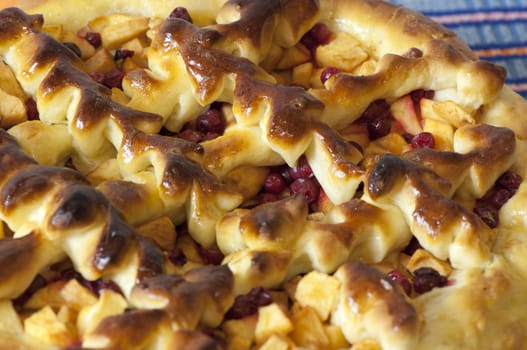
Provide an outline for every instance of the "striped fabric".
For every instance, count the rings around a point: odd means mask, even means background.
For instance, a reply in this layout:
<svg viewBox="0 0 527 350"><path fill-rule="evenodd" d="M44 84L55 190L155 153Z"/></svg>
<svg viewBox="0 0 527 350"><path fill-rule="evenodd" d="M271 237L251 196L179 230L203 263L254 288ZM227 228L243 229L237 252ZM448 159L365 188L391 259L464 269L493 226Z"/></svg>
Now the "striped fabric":
<svg viewBox="0 0 527 350"><path fill-rule="evenodd" d="M478 54L480 58L506 67L508 72L507 84L527 99L527 0L391 0L392 2L404 5L415 10L420 11L454 31Z"/></svg>

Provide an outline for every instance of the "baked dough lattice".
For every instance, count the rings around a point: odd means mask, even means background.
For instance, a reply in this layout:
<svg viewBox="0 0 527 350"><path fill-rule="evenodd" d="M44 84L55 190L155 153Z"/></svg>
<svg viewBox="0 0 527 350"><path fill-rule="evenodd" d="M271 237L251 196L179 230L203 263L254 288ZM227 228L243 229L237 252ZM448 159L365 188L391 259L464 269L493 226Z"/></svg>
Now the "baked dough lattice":
<svg viewBox="0 0 527 350"><path fill-rule="evenodd" d="M8 349L299 349L526 349L527 242L526 175L527 103L504 84L505 72L501 67L479 60L452 32L408 9L377 0L102 1L60 1L48 0L0 10L0 227L0 347Z"/></svg>

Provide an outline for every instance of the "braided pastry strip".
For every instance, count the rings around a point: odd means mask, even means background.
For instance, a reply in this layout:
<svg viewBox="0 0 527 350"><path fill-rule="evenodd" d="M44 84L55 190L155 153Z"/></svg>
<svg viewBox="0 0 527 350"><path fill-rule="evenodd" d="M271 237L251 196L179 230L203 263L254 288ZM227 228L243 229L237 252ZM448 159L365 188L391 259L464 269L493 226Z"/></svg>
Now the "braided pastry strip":
<svg viewBox="0 0 527 350"><path fill-rule="evenodd" d="M480 266L488 262L496 234L474 213L450 198L459 189L460 195L473 199L482 197L491 187L499 176L511 167L515 158L516 139L514 133L508 129L482 125L463 127L457 130L454 139L454 148L461 153L443 152L432 150L420 150L405 154L403 158L391 155L385 155L369 170L366 183L367 193L365 198L380 206L393 205L400 209L412 231L423 247L441 259L449 258L452 265L457 268L464 268ZM455 175L456 180L448 181Z"/></svg>
<svg viewBox="0 0 527 350"><path fill-rule="evenodd" d="M318 275L318 281L324 281L324 286L315 286L316 297L329 302L329 312L326 316L332 324L339 326L347 340L353 344L372 339L384 349L431 349L444 342L445 346L455 348L500 348L505 342L513 348L522 348L524 344L523 337L517 337L518 332L522 333L525 326L523 309L516 306L521 304L525 282L510 267L508 262L503 257L497 256L482 268L454 269L450 277L451 284L418 296L410 298L385 274L376 269L359 262L349 262L344 264L332 275L322 275L318 272L313 272L302 278L298 284L298 288L314 274ZM463 312L452 318L452 312L462 308Z"/></svg>
<svg viewBox="0 0 527 350"><path fill-rule="evenodd" d="M473 174L474 181L468 180L461 186L460 182L455 185L450 187L450 190L446 190L447 186L445 188L441 188L441 191L444 191L443 194L446 197L451 197L459 186L460 186L464 189L460 192L455 194L466 194L468 193L470 198L474 192L480 191L487 186L487 181L481 181L477 182L477 176L478 171L473 169L467 171L468 163L472 163L471 167L476 168L472 161L467 161L467 158L471 158L469 157L465 157L461 156L460 159L463 158L463 161L456 162L455 167L464 171L466 174L471 173ZM126 340L127 335L124 335L124 331L123 336L119 336L118 340L108 340L112 337L108 336L113 333L113 329L110 327L104 330L99 329L99 334L102 334L103 337L106 337L106 344L114 344L111 346L118 346L119 343L122 346L128 346L132 345ZM421 152L424 154L416 155L412 155L407 157L412 161L421 162L426 162L428 158L426 157L435 157L432 155L426 154L426 152ZM161 332L162 334L165 327L164 321L159 321L159 322L149 319L152 323L153 327L157 329L156 332ZM444 173L440 173L440 171L436 169L433 170L441 174L441 176L447 178L449 181L448 170L442 169L440 170L444 170ZM355 339L350 333L354 331L352 326L351 328L348 328L346 334L349 339ZM493 171L500 172L503 166L503 170L507 167L501 163L496 169L492 169ZM178 336L184 337L190 333L185 332L178 332ZM370 329L375 333L375 321L370 322L373 325ZM398 344L398 340L393 340L386 344ZM341 300L349 300L349 296L344 295ZM389 205L391 211L392 210L396 211L399 209L393 209L396 207ZM378 285L377 284L376 288L386 288L386 286ZM157 320L166 318L164 316L157 316ZM345 319L350 319L349 314L342 318ZM388 209L383 202L383 210ZM147 341L154 341L146 335L144 336L149 339ZM410 346L406 344L413 344L411 340L409 343L403 343L407 346ZM345 276L344 272L338 274L340 276ZM390 329L388 329L386 333L390 334ZM345 237L341 240L344 240L350 237ZM407 168L408 172L412 172L412 169L408 170ZM343 277L341 281L345 281L345 278ZM379 298L384 300L384 303L386 298ZM339 235L335 233L336 238ZM480 175L481 173L482 166L480 169ZM118 328L122 328L121 324ZM122 320L123 324L126 321ZM507 163L508 159L504 162ZM381 204L380 202L375 204ZM194 336L197 334L191 334ZM111 341L113 343L107 343ZM161 324L162 326L157 327ZM159 283L164 285L164 283ZM149 323L150 321L145 321ZM345 324L343 323L344 328ZM468 191L464 191L468 189ZM378 276L374 276L375 278ZM408 322L413 324L412 322ZM326 228L323 229L326 230ZM334 234L334 232L331 233ZM356 248L356 246L353 247ZM110 323L110 321L107 322ZM411 168L413 167L408 167ZM378 209L380 208L375 208ZM338 242L341 243L343 242ZM164 293L159 293L162 294Z"/></svg>
<svg viewBox="0 0 527 350"><path fill-rule="evenodd" d="M348 260L360 260L370 263L378 263L392 252L401 250L409 242L411 234L398 210L381 209L358 199L347 202L335 207L320 220L307 219L308 209L304 196L295 196L276 202L264 204L254 209L238 209L228 214L218 222L217 229L218 246L227 255L223 263L229 266L235 276L235 293L242 294L257 286L273 288L294 276L314 270L331 273Z"/></svg>
<svg viewBox="0 0 527 350"><path fill-rule="evenodd" d="M367 190L362 200L352 200L334 208L321 220L307 218L307 204L299 197L262 205L254 209L237 209L220 220L217 225L218 246L227 256L225 261L236 276L236 289L243 293L258 285L273 287L293 276L313 270L331 273L347 260L356 259L372 263L380 262L391 252L405 247L413 233L423 247L442 260L449 259L454 268L480 267L489 262L496 234L475 214L451 198L456 193L472 199L482 197L501 174L510 168L515 158L515 137L511 130L485 125L460 127L455 134L454 148L461 153L422 149L409 152L402 156L384 155L368 171L365 186Z"/></svg>
<svg viewBox="0 0 527 350"><path fill-rule="evenodd" d="M202 151L200 146L176 139L149 134L160 131L162 120L158 115L141 112L124 107L111 100L109 90L96 83L81 70L81 62L72 52L46 34L38 31L42 24L42 16L30 16L17 9L7 9L0 13L3 29L0 39L0 53L10 65L25 91L36 98L41 120L47 123L66 123L73 138L73 147L81 170L95 166L117 155L120 171L124 179L135 179L135 183L117 181L103 185L102 190L133 224L138 224L166 214L179 223L187 216L190 232L199 243L208 246L214 243L214 223L225 212L239 205L242 199L240 195L229 190L191 158L198 160Z"/></svg>
<svg viewBox="0 0 527 350"><path fill-rule="evenodd" d="M327 106L320 119L336 129L346 126L359 117L371 101L382 98L390 101L417 89L429 89L435 91L435 99L441 101L452 101L471 113L481 106L493 102L502 89L506 71L501 67L479 60L471 51L455 34L427 18L402 7L396 8L390 2L350 0L345 1L333 0L323 2L321 10L321 18L328 20L331 31L348 33L358 40L363 46L371 48L370 54L378 61L375 71L368 75L340 74L325 83L325 89L314 89L310 92ZM391 30L392 26L401 30Z"/></svg>
<svg viewBox="0 0 527 350"><path fill-rule="evenodd" d="M23 292L39 272L68 256L77 270L87 279L109 278L117 283L133 307L145 309L159 309L154 313L159 323L168 329L192 330L201 324L213 327L217 326L234 300L232 274L227 266L207 267L191 270L183 275L170 275L165 272L165 258L163 252L127 225L105 197L87 183L82 175L71 169L39 166L22 152L13 138L4 131L0 129L0 167L3 171L0 183L2 187L0 218L16 231L14 237L0 240L1 259L6 269L2 269L0 297L13 299ZM116 319L105 320L95 331L94 338L112 335L105 332L116 327L128 335L125 325L129 321ZM88 342L95 341L87 336ZM122 341L118 336L115 341Z"/></svg>
<svg viewBox="0 0 527 350"><path fill-rule="evenodd" d="M194 104L206 105L216 101L232 102L236 124L227 128L223 136L204 143L205 153L203 163L206 168L221 177L241 165L270 166L283 161L293 166L302 154L306 155L319 182L333 202L342 203L353 196L362 178L362 172L355 164L361 159L358 151L351 145L343 140L331 129L316 119L323 106L302 88L276 85L267 73L244 57L234 57L221 46L224 38L219 31L208 28L200 28L182 19L168 19L161 26L153 41L148 62L155 77L144 71L136 71L126 77L123 87L126 93L132 96L131 106L144 110L162 100L166 106L166 91L180 97L179 106L170 106L165 110L178 111L174 119L179 125L196 116L181 107L188 104L188 92L179 93L188 88L174 78L187 72L193 93ZM259 1L247 2L247 8L262 6ZM160 84L156 76L166 77ZM256 135L256 127L260 127L260 135ZM258 156L254 156L256 148Z"/></svg>

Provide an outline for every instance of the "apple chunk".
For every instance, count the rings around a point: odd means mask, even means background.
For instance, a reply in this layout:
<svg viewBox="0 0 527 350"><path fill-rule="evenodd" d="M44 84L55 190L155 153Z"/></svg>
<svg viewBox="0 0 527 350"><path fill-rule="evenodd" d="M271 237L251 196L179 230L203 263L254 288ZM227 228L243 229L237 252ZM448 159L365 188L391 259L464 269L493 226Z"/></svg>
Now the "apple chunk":
<svg viewBox="0 0 527 350"><path fill-rule="evenodd" d="M420 118L417 112L413 101L410 95L405 95L392 103L390 109L394 119L398 121L404 130L406 132L412 135L416 135L422 132L423 130L420 122Z"/></svg>

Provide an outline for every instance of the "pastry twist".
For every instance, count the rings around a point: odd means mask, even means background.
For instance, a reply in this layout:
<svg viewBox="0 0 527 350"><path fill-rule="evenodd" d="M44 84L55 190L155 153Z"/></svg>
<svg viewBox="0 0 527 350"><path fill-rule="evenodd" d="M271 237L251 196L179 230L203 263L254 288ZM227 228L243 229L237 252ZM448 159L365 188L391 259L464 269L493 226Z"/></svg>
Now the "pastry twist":
<svg viewBox="0 0 527 350"><path fill-rule="evenodd" d="M447 260L456 268L482 267L491 260L496 231L490 228L474 213L451 198L455 195L472 199L483 197L501 174L511 167L515 159L516 141L514 134L508 129L482 125L461 127L456 133L453 146L458 152L444 152L431 149L419 149L400 156L389 154L380 157L368 171L365 186L366 190L362 200L356 199L334 207L320 219L308 218L307 205L303 197L293 197L274 203L268 203L253 209L238 209L228 214L219 221L216 228L218 246L227 256L225 262L236 276L237 289L242 293L259 284L272 288L293 276L314 270L331 273L350 259L376 263L382 261L392 252L404 248L413 233L423 247L440 259Z"/></svg>
<svg viewBox="0 0 527 350"><path fill-rule="evenodd" d="M204 267L191 270L183 275L170 275L165 270L166 260L162 251L127 224L103 194L92 187L80 173L68 168L48 167L39 165L22 152L15 140L4 131L0 129L0 168L3 169L0 182L2 188L1 197L0 218L15 231L14 237L0 240L1 260L5 267L1 277L0 297L13 299L22 293L39 273L51 265L69 257L77 271L85 278L91 280L106 278L117 283L132 307L144 309L158 309L153 313L159 327L151 326L157 333L163 327L170 329L193 330L199 325L217 326L234 300L233 287L233 275L227 266ZM126 328L127 321L116 317L103 321L87 341L99 344L96 340L104 336L109 329L130 337L130 329ZM147 313L149 311L135 311L133 315ZM152 338L149 332L144 341ZM118 336L114 341L122 341Z"/></svg>
<svg viewBox="0 0 527 350"><path fill-rule="evenodd" d="M274 288L294 276L314 270L331 273L348 260L359 260L371 263L378 263L391 253L403 249L410 239L411 234L403 219L397 210L381 209L358 199L347 202L333 208L322 218L309 220L307 203L303 196L294 196L277 202L267 203L253 209L237 209L220 220L217 225L217 239L219 248L227 255L223 263L229 266L235 276L235 289L237 293L245 293L256 286Z"/></svg>
<svg viewBox="0 0 527 350"><path fill-rule="evenodd" d="M152 135L160 130L163 121L159 115L137 111L120 105L111 100L110 91L95 82L81 70L82 63L70 50L39 30L42 24L42 16L28 15L17 9L6 9L0 14L4 28L1 37L0 54L12 69L24 90L36 99L42 122L53 124L67 124L70 133L73 137L74 161L81 171L86 172L95 166L116 157L123 180L105 184L100 188L122 212L130 223L138 224L165 214L178 223L188 218L190 232L199 243L208 246L214 244L214 223L224 213L240 204L242 197L224 186L211 174L200 166L198 162L202 150L200 146L174 138Z"/></svg>
<svg viewBox="0 0 527 350"><path fill-rule="evenodd" d="M203 163L206 168L221 177L242 165L263 166L275 165L284 162L294 166L300 156L305 154L319 182L333 202L338 203L351 199L362 179L362 171L355 165L361 158L356 148L346 142L335 132L316 118L324 106L302 88L298 87L276 85L273 78L247 58L234 56L222 45L230 27L200 28L182 19L167 19L160 27L153 41L149 56L150 71L134 71L125 78L124 91L132 97L130 106L144 110L160 103L165 105L176 100L176 106L170 105L165 109L176 113L168 121L167 127L175 120L174 128L179 128L186 121L195 117L195 113L187 111L186 105L205 106L215 101L231 102L235 124L227 128L224 135L203 144L205 151ZM254 1L246 4L248 11L254 7L258 8L262 3ZM298 38L302 32L297 29L293 38ZM174 98L166 99L166 93L173 94ZM184 76L183 82L175 78ZM155 77L164 77L161 82ZM305 23L300 28L308 28Z"/></svg>
<svg viewBox="0 0 527 350"><path fill-rule="evenodd" d="M474 213L451 198L457 190L458 196L472 199L481 198L495 182L499 176L511 167L515 159L516 141L514 133L508 129L484 125L460 127L454 137L454 149L460 153L429 150L417 150L406 154L402 157L391 155L385 155L369 170L365 186L367 190L365 198L380 206L393 205L400 209L412 231L423 247L440 259L450 259L451 264L458 269L485 265L490 260L496 232L491 229Z"/></svg>

